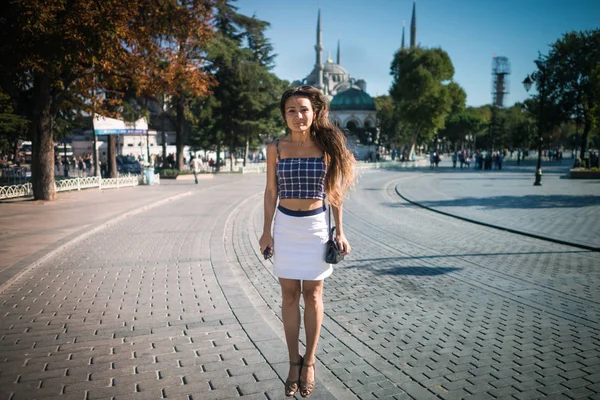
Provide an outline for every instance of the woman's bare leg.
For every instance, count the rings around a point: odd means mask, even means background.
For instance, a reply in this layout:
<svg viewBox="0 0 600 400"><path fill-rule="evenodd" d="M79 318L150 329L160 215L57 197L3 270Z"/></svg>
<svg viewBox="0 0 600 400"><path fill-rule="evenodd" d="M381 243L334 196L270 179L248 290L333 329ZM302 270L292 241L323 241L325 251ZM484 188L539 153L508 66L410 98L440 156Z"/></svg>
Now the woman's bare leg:
<svg viewBox="0 0 600 400"><path fill-rule="evenodd" d="M282 316L286 340L290 362L299 363L298 354L299 356L299 333L301 320L300 319L300 307L299 307L301 291L301 282L298 280L279 278L282 291ZM288 376L288 380L295 381L299 376L300 366L290 366Z"/></svg>
<svg viewBox="0 0 600 400"><path fill-rule="evenodd" d="M304 320L306 335L306 353L304 357L304 364L314 364L316 359L315 354L320 333L323 317L323 302L322 298L323 280L318 281L303 281L302 293L303 295L305 308L304 313ZM311 382L315 380L314 373L314 367L306 367L302 369L302 381Z"/></svg>

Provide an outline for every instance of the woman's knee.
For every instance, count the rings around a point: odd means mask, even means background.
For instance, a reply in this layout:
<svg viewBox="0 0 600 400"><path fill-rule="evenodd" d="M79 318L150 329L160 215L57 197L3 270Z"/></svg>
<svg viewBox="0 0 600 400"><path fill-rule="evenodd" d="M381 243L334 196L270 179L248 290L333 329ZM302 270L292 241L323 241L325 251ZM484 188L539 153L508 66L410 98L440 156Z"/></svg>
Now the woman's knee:
<svg viewBox="0 0 600 400"><path fill-rule="evenodd" d="M282 302L284 306L291 305L291 306L299 304L300 300L301 291L299 285L298 287L292 286L288 286L286 287L282 287Z"/></svg>
<svg viewBox="0 0 600 400"><path fill-rule="evenodd" d="M321 304L322 300L322 285L318 285L310 286L305 285L302 291L303 298L306 305L316 305Z"/></svg>

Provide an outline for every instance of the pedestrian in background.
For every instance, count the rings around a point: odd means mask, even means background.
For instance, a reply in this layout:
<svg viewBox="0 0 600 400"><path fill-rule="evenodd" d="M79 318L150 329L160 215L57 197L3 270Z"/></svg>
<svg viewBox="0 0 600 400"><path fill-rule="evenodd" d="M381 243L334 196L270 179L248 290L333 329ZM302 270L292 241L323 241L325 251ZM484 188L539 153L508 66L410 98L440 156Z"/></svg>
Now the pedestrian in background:
<svg viewBox="0 0 600 400"><path fill-rule="evenodd" d="M289 131L286 136L267 146L267 179L264 197L264 228L259 244L266 258L273 254L274 273L279 279L282 291L282 316L288 351L290 368L285 385L285 395L292 398L298 390L303 398L310 397L316 384L315 354L323 317L323 307L322 294L324 279L332 273L332 266L325 261L326 243L328 239L329 227L325 204L325 195L336 224L336 239L343 254L350 253L350 246L344 234L342 222L342 202L347 191L354 183L354 156L347 150L345 135L328 121L329 110L328 99L317 89L309 85L286 90L280 101L280 111ZM304 321L306 336L306 347L304 357L299 353L299 334L301 321L300 302L301 294L305 301Z"/></svg>
<svg viewBox="0 0 600 400"><path fill-rule="evenodd" d="M190 166L194 174L195 182L197 185L198 183L198 174L201 170L203 165L203 162L201 158L196 156L190 162Z"/></svg>

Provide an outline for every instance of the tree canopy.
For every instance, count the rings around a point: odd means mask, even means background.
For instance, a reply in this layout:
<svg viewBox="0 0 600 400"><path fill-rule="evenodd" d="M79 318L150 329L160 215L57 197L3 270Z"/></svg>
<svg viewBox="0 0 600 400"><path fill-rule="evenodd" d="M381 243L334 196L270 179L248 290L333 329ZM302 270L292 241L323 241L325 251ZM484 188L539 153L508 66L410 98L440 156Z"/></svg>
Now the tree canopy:
<svg viewBox="0 0 600 400"><path fill-rule="evenodd" d="M32 181L34 198L50 200L55 198L54 175L54 133L57 114L62 110L68 111L91 112L114 111L114 106L122 101L122 94L132 83L138 90L153 94L159 89L174 96L186 92L197 95L207 93L209 78L202 69L202 44L209 38L212 31L211 18L214 1L185 1L133 0L125 2L91 2L84 0L65 2L61 0L13 0L5 7L0 23L0 46L3 56L0 62L0 86L29 121L29 135L32 141Z"/></svg>
<svg viewBox="0 0 600 400"><path fill-rule="evenodd" d="M567 33L550 46L549 53L543 64L546 74L545 81L547 96L553 103L558 105L553 111L544 113L548 118L559 117L563 123L573 119L583 126L583 133L581 137L581 157L584 157L590 133L597 132L600 127L599 122L600 76L600 29L589 31Z"/></svg>
<svg viewBox="0 0 600 400"><path fill-rule="evenodd" d="M228 147L232 158L238 148L245 148L245 155L249 147L255 147L266 137L276 131L281 131L283 126L279 116L278 101L287 84L279 80L270 70L273 60L272 48L263 31L270 25L264 21L237 14L237 9L229 0L219 3L215 17L217 32L206 48L207 70L218 83L211 96L197 100L194 108L196 114L193 143L216 150L219 159L222 147ZM217 159L217 168L221 164Z"/></svg>
<svg viewBox="0 0 600 400"><path fill-rule="evenodd" d="M401 121L413 127L410 153L414 152L414 146L419 135L425 138L430 138L439 130L443 128L448 115L460 112L465 107L466 95L463 89L453 81L454 69L450 58L446 52L439 48L428 49L422 48L400 49L395 55L391 65L391 74L393 78L390 95L396 103Z"/></svg>

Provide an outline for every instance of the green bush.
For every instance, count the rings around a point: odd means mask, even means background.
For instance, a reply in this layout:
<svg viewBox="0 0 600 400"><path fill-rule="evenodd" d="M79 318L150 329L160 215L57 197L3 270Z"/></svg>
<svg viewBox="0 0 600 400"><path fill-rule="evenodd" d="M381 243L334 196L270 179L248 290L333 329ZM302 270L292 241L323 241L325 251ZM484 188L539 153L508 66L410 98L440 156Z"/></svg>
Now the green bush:
<svg viewBox="0 0 600 400"><path fill-rule="evenodd" d="M174 177L178 176L180 171L179 171L176 169L163 169L159 171L159 173L161 178Z"/></svg>
<svg viewBox="0 0 600 400"><path fill-rule="evenodd" d="M192 171L188 170L178 171L180 170L174 169L161 169L159 172L160 177L163 178L174 178L180 175L188 175L193 173Z"/></svg>

